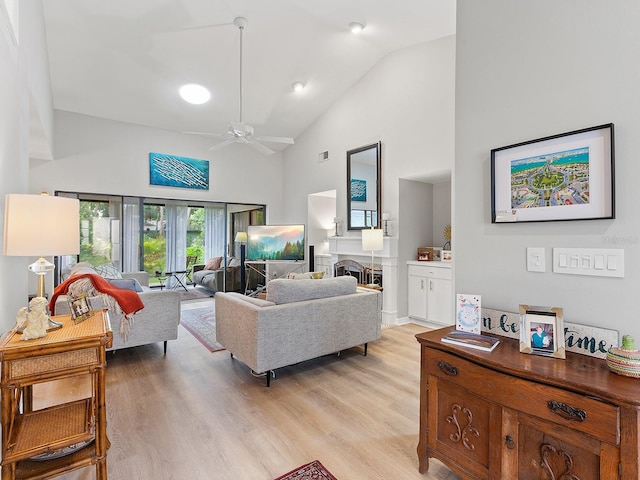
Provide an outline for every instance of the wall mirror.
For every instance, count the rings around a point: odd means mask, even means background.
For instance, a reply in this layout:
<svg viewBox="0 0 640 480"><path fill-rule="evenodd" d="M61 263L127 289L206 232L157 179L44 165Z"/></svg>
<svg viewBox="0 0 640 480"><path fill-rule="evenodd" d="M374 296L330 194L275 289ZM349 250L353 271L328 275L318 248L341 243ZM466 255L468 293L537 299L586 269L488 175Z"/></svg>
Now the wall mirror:
<svg viewBox="0 0 640 480"><path fill-rule="evenodd" d="M365 228L374 227L378 228L381 222L381 142L347 151L347 210L348 230L360 230Z"/></svg>

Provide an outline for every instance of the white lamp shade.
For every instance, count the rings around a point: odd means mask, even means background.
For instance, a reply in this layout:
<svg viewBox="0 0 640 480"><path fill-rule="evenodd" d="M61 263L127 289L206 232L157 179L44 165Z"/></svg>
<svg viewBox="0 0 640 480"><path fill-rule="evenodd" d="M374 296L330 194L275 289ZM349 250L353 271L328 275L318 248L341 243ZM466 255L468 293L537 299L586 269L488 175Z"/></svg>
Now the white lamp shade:
<svg viewBox="0 0 640 480"><path fill-rule="evenodd" d="M362 229L362 249L366 251L376 251L383 250L384 246L383 235L383 229Z"/></svg>
<svg viewBox="0 0 640 480"><path fill-rule="evenodd" d="M235 242L246 243L248 239L247 236L247 232L239 231L241 232L237 232L235 238Z"/></svg>
<svg viewBox="0 0 640 480"><path fill-rule="evenodd" d="M79 219L79 201L75 199L45 195L17 194L6 194L5 199L5 210L3 242L3 254L10 256L46 256L78 254L80 250Z"/></svg>

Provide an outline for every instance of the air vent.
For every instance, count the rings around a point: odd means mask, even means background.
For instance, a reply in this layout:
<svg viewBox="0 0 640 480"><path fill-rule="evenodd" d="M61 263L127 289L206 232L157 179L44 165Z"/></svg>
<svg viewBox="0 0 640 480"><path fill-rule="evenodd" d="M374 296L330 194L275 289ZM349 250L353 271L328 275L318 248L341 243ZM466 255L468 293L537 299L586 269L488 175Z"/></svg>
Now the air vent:
<svg viewBox="0 0 640 480"><path fill-rule="evenodd" d="M326 161L330 158L329 157L328 151L325 151L318 154L318 163L321 163Z"/></svg>

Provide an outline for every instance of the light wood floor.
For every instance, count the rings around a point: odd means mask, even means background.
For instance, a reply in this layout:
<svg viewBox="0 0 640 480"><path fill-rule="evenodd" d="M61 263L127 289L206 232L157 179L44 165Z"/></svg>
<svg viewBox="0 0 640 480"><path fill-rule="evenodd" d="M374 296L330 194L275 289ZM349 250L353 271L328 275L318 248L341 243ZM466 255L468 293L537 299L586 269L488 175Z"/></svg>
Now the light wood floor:
<svg viewBox="0 0 640 480"><path fill-rule="evenodd" d="M300 465L318 459L340 480L453 480L458 478L440 463L432 459L429 474L418 473L416 450L418 431L419 389L419 347L414 335L426 329L416 325L383 328L382 339L369 345L369 356L363 357L359 348L279 370L269 389L263 379L253 377L248 368L225 351L210 353L181 326L178 340L169 343L167 356L163 356L161 344L122 350L108 356L107 379L108 432L112 444L108 454L109 480L156 480L160 479L191 480L271 480ZM68 383L36 389L34 407L45 403L37 397L46 397L48 402L81 395L85 385ZM68 480L95 479L94 468L84 468L57 478ZM206 301L184 302L184 308L202 308Z"/></svg>

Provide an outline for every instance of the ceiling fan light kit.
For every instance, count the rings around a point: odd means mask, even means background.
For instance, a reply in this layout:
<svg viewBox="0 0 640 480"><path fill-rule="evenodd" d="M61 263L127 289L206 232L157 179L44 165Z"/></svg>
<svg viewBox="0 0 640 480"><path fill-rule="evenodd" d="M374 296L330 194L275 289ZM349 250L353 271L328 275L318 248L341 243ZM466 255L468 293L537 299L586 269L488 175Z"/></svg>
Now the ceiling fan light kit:
<svg viewBox="0 0 640 480"><path fill-rule="evenodd" d="M292 89L297 93L301 92L305 87L304 83L300 82L294 82L292 85Z"/></svg>
<svg viewBox="0 0 640 480"><path fill-rule="evenodd" d="M352 33L357 34L361 32L365 27L365 25L359 22L353 22L349 23L349 29L350 29Z"/></svg>
<svg viewBox="0 0 640 480"><path fill-rule="evenodd" d="M179 94L183 100L189 103L198 105L203 104L209 101L211 97L209 90L204 87L200 85L194 84L187 84L182 86L179 90Z"/></svg>
<svg viewBox="0 0 640 480"><path fill-rule="evenodd" d="M243 99L242 80L243 64L242 60L243 48L243 31L249 23L245 17L236 17L233 23L238 28L240 33L239 90L239 121L229 123L227 133L222 134L199 132L186 132L184 133L224 137L222 142L212 146L209 150L218 150L227 146L233 143L239 143L248 145L260 152L266 155L274 154L274 151L262 144L260 141L276 143L294 144L293 138L287 137L259 136L254 136L254 131L253 127L244 123L242 116Z"/></svg>

